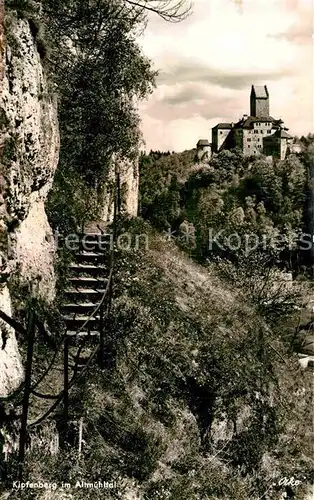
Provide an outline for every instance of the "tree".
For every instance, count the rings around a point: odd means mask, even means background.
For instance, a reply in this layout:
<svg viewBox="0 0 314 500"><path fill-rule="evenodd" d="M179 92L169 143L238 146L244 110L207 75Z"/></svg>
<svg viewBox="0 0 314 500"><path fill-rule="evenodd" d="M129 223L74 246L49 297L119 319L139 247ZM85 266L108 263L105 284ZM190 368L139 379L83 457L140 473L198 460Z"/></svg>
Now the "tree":
<svg viewBox="0 0 314 500"><path fill-rule="evenodd" d="M71 189L71 184L76 177L80 181L74 183L79 192L81 187L80 178L91 188L90 193L95 198L95 191L99 200L104 187L109 184L108 173L112 155L117 154L123 158L133 159L137 156L141 137L139 129L139 116L137 108L137 100L146 96L153 89L155 73L151 68L151 63L143 54L136 40L137 31L142 25L142 19L122 13L120 0L111 1L105 0L94 3L78 2L60 4L60 11L57 4L47 0L45 15L46 34L50 42L48 65L57 87L59 95L59 119L61 139L60 161L54 187L58 195L50 194L50 200L55 200L50 206L51 222L54 226L58 212L64 218L70 220L75 213L81 213L81 209L73 211L73 205L68 217L64 217L64 203L60 204L62 198L69 206L68 199L74 200L73 195L77 200L77 193ZM86 194L83 188L82 197L86 200Z"/></svg>
<svg viewBox="0 0 314 500"><path fill-rule="evenodd" d="M191 4L190 0L114 0L111 2L107 0L92 0L88 2L84 2L84 0L42 0L43 6L45 12L52 12L59 26L68 29L79 24L80 21L86 18L86 12L90 15L98 17L98 26L101 27L102 21L108 19L119 18L128 19L136 22L141 21L144 27L148 13L153 13L158 15L163 19L169 22L177 23L185 19L191 12Z"/></svg>
<svg viewBox="0 0 314 500"><path fill-rule="evenodd" d="M57 196L50 195L50 199L56 201L73 197L73 190L67 190L77 175L81 176L88 185L93 189L103 189L107 181L110 162L113 154L117 154L122 158L133 159L137 156L141 139L137 101L146 96L152 91L156 74L151 67L151 63L143 54L137 42L137 35L145 26L147 15L152 11L168 21L177 22L187 16L190 8L186 0L89 0L43 0L42 20L48 47L46 62L57 86L60 98L59 109L59 118L61 137L60 162L56 182L60 179ZM50 210L55 215L65 212L53 204ZM67 220L73 219L73 208L68 215Z"/></svg>

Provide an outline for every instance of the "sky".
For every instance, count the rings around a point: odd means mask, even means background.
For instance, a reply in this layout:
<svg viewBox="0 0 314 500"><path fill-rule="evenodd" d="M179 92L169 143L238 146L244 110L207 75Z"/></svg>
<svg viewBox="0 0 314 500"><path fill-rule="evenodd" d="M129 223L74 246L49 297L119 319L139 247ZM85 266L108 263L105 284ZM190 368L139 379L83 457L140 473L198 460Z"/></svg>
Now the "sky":
<svg viewBox="0 0 314 500"><path fill-rule="evenodd" d="M193 13L189 18L178 24L169 23L156 16L151 16L145 32L139 40L145 54L152 60L154 69L158 70L157 87L151 96L140 105L145 149L179 151L194 148L199 138L211 139L211 128L220 122L237 122L245 113L249 114L249 101L251 85L267 85L270 96L270 114L275 118L282 118L292 135L306 135L314 130L314 102L313 97L314 75L313 38L314 14L314 0L194 0Z"/></svg>

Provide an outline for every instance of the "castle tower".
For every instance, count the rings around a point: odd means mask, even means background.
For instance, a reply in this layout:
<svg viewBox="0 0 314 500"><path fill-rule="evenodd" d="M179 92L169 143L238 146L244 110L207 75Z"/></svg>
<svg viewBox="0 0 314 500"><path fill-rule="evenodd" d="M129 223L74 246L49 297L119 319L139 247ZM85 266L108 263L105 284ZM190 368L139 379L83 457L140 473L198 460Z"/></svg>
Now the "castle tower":
<svg viewBox="0 0 314 500"><path fill-rule="evenodd" d="M258 86L252 85L250 99L250 115L254 117L265 118L269 117L269 94L266 85L262 86Z"/></svg>
<svg viewBox="0 0 314 500"><path fill-rule="evenodd" d="M197 152L197 156L199 160L209 159L211 156L211 146L208 140L206 139L200 139L197 144L197 148L196 146Z"/></svg>

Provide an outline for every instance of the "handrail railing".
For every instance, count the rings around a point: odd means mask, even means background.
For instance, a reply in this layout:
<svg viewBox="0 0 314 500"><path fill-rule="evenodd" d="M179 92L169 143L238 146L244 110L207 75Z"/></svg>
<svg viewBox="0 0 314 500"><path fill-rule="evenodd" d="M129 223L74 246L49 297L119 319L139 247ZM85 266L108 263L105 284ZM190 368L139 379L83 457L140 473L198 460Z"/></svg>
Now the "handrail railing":
<svg viewBox="0 0 314 500"><path fill-rule="evenodd" d="M23 413L16 418L21 420L19 451L19 472L20 478L22 478L24 457L27 438L27 432L37 426L48 418L57 407L62 400L64 401L64 410L65 424L67 424L68 414L68 394L71 389L82 377L86 372L97 354L101 354L99 360L102 368L104 364L104 352L105 344L104 327L105 320L109 317L112 301L114 257L116 234L117 202L117 194L116 192L114 207L114 217L113 226L114 240L110 251L109 262L109 274L105 289L98 304L89 315L88 317L75 333L76 339L86 326L90 334L90 327L87 326L92 318L100 311L99 326L99 342L89 357L83 369L78 373L78 369L79 355L83 346L79 347L71 381L68 377L68 357L69 337L66 331L57 345L53 357L45 371L32 386L31 382L33 355L33 351L36 327L41 329L46 333L45 327L37 318L32 304L29 312L28 325L27 330L18 322L0 310L0 318L8 324L17 332L27 337L28 343L26 369L25 381L13 393L6 397L1 397L0 400L10 401L15 399L24 389L23 401L19 401L17 405L23 404ZM64 348L64 388L57 395L45 394L35 390L44 379L51 369L63 344ZM31 394L39 398L56 400L45 413L34 422L27 424L28 415L29 399ZM107 299L107 306L105 309L105 302Z"/></svg>

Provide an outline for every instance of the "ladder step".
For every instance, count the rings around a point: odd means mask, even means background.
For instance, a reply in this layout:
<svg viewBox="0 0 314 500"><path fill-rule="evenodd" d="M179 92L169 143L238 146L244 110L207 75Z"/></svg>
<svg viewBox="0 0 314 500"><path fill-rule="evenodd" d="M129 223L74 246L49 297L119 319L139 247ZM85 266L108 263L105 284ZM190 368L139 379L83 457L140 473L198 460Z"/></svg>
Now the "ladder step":
<svg viewBox="0 0 314 500"><path fill-rule="evenodd" d="M88 312L92 312L98 305L98 303L88 302L84 303L67 303L62 306L62 310L67 313L74 312L72 313L83 314Z"/></svg>
<svg viewBox="0 0 314 500"><path fill-rule="evenodd" d="M105 288L97 288L99 289L91 288L68 288L68 290L65 290L65 293L72 293L76 295L78 295L81 293L85 295L91 294L92 295L96 294L94 293L99 293L100 295L105 292ZM99 280L94 280L97 281Z"/></svg>
<svg viewBox="0 0 314 500"><path fill-rule="evenodd" d="M67 335L75 339L77 330L85 323L84 332L79 332L78 337L99 336L98 330L101 325L100 311L97 310L94 316L89 316L97 307L106 289L109 271L108 261L110 257L110 244L112 240L112 234L109 233L105 234L93 232L89 233L80 234L81 241L77 251L74 254L74 261L70 264L68 268L71 274L69 278L69 289L65 290L65 303L62 307L63 319L68 329Z"/></svg>
<svg viewBox="0 0 314 500"><path fill-rule="evenodd" d="M73 331L78 328L82 325L86 323L86 324L85 328L90 329L88 328L93 328L93 329L97 328L100 323L100 319L97 315L97 313L96 312L96 316L90 317L87 315L80 315L76 314L70 315L65 315L64 314L63 319L67 326L70 331Z"/></svg>
<svg viewBox="0 0 314 500"><path fill-rule="evenodd" d="M98 303L90 302L82 302L80 303L65 303L63 307L95 307L99 304Z"/></svg>
<svg viewBox="0 0 314 500"><path fill-rule="evenodd" d="M113 233L107 232L108 233L94 232L89 232L87 233L80 233L79 235L81 239L83 238L87 239L91 238L92 239L100 239L98 238L104 239L108 239L113 237Z"/></svg>
<svg viewBox="0 0 314 500"><path fill-rule="evenodd" d="M75 254L75 257L76 261L80 263L85 262L97 262L97 263L101 262L108 261L110 257L109 255L104 255L104 253L98 252L100 253L93 252L89 252L83 251L85 252Z"/></svg>
<svg viewBox="0 0 314 500"><path fill-rule="evenodd" d="M106 256L105 255L103 252L97 252L82 250L84 251L75 254L75 257L79 257L94 258Z"/></svg>
<svg viewBox="0 0 314 500"><path fill-rule="evenodd" d="M69 269L76 271L81 271L85 270L90 272L97 271L102 271L107 269L107 266L102 265L86 264L78 263L80 264L70 264Z"/></svg>
<svg viewBox="0 0 314 500"><path fill-rule="evenodd" d="M108 233L104 234L100 233L87 233L79 235L81 243L85 242L89 245L95 243L102 243L103 246L104 244L104 248L109 248L111 243L113 242L113 237L112 233ZM87 250L91 247L87 248L85 249Z"/></svg>
<svg viewBox="0 0 314 500"><path fill-rule="evenodd" d="M70 277L69 280L72 281L76 281L80 282L83 287L85 284L85 282L92 282L96 284L107 281L107 278L101 277L96 277L98 278L92 277L80 276L76 276L74 277Z"/></svg>
<svg viewBox="0 0 314 500"><path fill-rule="evenodd" d="M63 319L66 321L70 321L74 320L79 321L85 321L89 319L90 321L94 321L97 319L99 319L99 317L97 314L91 318L88 316L81 314L74 314L70 316L64 314Z"/></svg>
<svg viewBox="0 0 314 500"><path fill-rule="evenodd" d="M107 283L108 279L99 277L97 278L93 277L77 276L75 277L70 277L69 280L71 282L72 286L74 286L79 289L81 289L84 287L90 289L90 287L95 287L95 290L98 290L100 286L103 286Z"/></svg>
<svg viewBox="0 0 314 500"><path fill-rule="evenodd" d="M78 335L76 331L72 331L70 330L65 334L70 337L86 337L91 336L95 337L100 335L101 334L97 331L89 331L91 332L83 331L78 333Z"/></svg>
<svg viewBox="0 0 314 500"><path fill-rule="evenodd" d="M77 265L72 264L69 268L70 273L74 276L79 276L79 275L87 277L91 276L92 277L103 277L109 274L109 272L108 267L85 264L75 264Z"/></svg>
<svg viewBox="0 0 314 500"><path fill-rule="evenodd" d="M91 289L85 288L81 287L83 288L72 288L65 291L67 293L79 294L81 293L85 295L86 294L93 294L97 293L101 294L105 292L105 289ZM93 281L98 282L97 278ZM89 280L89 281L93 280L93 278L87 280ZM80 280L80 278L77 279ZM78 278L73 278L76 279Z"/></svg>
<svg viewBox="0 0 314 500"><path fill-rule="evenodd" d="M73 289L70 290L66 290L65 292L65 296L68 304L69 303L74 303L76 304L89 302L90 303L99 303L101 299L102 299L106 289L100 290L86 289L85 293L84 289L78 290L80 291Z"/></svg>
<svg viewBox="0 0 314 500"><path fill-rule="evenodd" d="M105 291L105 289L98 289L78 288L71 288L67 290L65 290L66 295L76 296L74 297L79 298L81 296L85 296L89 297L94 296L102 296Z"/></svg>

